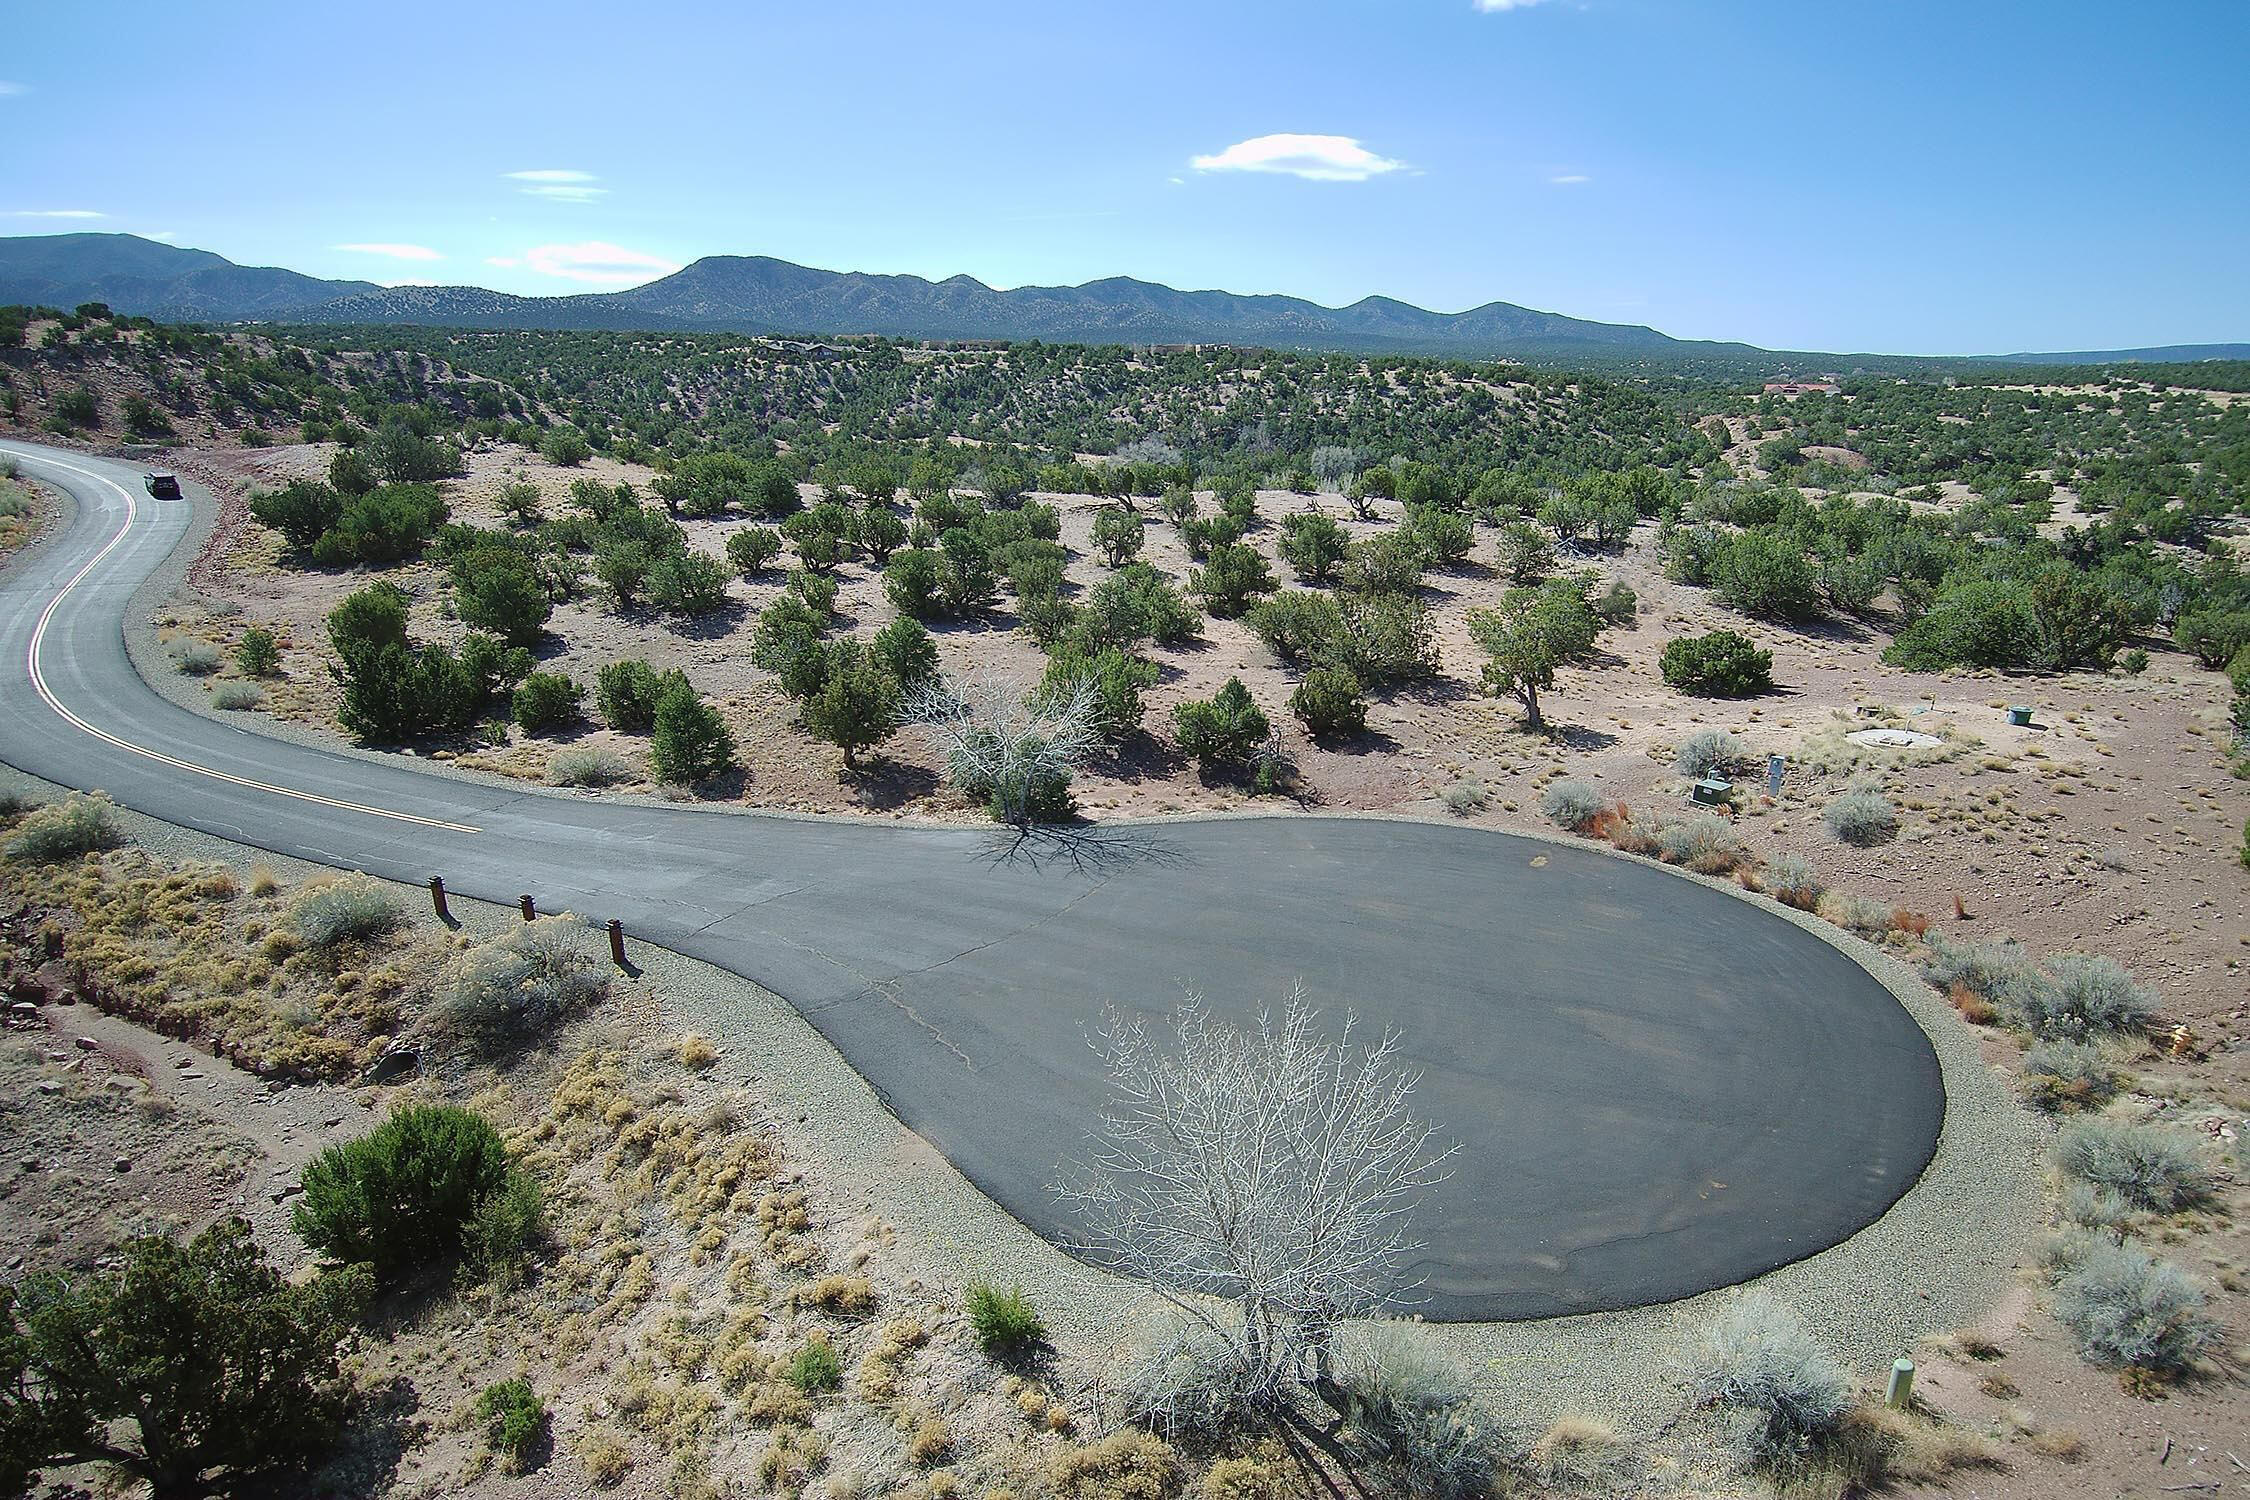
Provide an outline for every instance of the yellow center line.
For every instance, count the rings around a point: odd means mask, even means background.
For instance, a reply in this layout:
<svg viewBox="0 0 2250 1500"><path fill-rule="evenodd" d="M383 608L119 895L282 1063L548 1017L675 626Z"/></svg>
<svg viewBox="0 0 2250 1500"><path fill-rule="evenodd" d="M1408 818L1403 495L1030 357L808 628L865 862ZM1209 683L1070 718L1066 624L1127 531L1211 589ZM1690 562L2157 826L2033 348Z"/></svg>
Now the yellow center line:
<svg viewBox="0 0 2250 1500"><path fill-rule="evenodd" d="M72 591L125 540L139 511L134 495L102 474L43 456L32 460L91 479L125 498L127 516L115 535L48 601L33 630L28 651L28 670L36 691L48 706L76 728L108 744L174 768L244 787L328 807L471 835L481 832L477 827L320 795L215 769L131 742L92 724L63 704L47 683L40 660L44 638L55 613Z"/></svg>

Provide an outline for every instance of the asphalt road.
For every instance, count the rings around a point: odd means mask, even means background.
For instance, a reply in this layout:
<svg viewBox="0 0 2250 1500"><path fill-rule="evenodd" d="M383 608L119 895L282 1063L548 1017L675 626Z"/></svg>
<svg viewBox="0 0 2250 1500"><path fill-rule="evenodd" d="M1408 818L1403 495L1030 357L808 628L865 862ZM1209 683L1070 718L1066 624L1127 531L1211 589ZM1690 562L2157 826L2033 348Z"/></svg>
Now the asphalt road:
<svg viewBox="0 0 2250 1500"><path fill-rule="evenodd" d="M1070 1230L1047 1190L1062 1160L1081 1151L1102 1099L1101 1067L1086 1038L1105 1005L1160 1015L1193 987L1221 1014L1249 1015L1300 979L1333 1022L1354 1007L1364 1025L1397 1027L1424 1074L1417 1105L1462 1150L1419 1218L1423 1311L1432 1318L1514 1320L1662 1302L1742 1280L1831 1246L1877 1217L1913 1184L1933 1153L1945 1105L1933 1048L1901 1006L1859 965L1771 913L1641 863L1463 827L1297 815L1099 830L1069 846L988 832L653 806L484 785L385 760L302 747L186 711L150 690L127 660L121 622L131 594L188 530L189 505L150 500L130 465L8 443L27 471L72 492L76 518L0 581L0 759L169 821L284 854L413 882L438 872L461 894L624 921L633 934L748 977L793 1002L912 1126L1006 1208L1060 1244Z"/></svg>

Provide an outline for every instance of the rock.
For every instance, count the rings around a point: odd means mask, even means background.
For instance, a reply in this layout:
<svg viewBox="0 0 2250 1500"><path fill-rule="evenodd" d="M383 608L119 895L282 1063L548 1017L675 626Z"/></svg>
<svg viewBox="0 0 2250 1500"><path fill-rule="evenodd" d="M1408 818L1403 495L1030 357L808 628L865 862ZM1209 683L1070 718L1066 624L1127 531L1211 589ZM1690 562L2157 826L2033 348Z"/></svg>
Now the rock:
<svg viewBox="0 0 2250 1500"><path fill-rule="evenodd" d="M75 1044L81 1051L95 1051L98 1046L97 1040L90 1036L80 1035L75 1040Z"/></svg>
<svg viewBox="0 0 2250 1500"><path fill-rule="evenodd" d="M115 1171L121 1174L129 1172L132 1165L130 1159L124 1156L119 1156L114 1159L113 1166Z"/></svg>
<svg viewBox="0 0 2250 1500"><path fill-rule="evenodd" d="M276 1204L282 1203L290 1198L301 1194L303 1190L300 1184L294 1182L290 1182L277 1187L269 1195L271 1201Z"/></svg>
<svg viewBox="0 0 2250 1500"><path fill-rule="evenodd" d="M62 1086L59 1081L50 1079L41 1081L39 1087L41 1094L54 1095L61 1093Z"/></svg>
<svg viewBox="0 0 2250 1500"><path fill-rule="evenodd" d="M419 1070L419 1055L416 1049L404 1042L392 1042L363 1073L360 1081L365 1084L380 1084L406 1076Z"/></svg>

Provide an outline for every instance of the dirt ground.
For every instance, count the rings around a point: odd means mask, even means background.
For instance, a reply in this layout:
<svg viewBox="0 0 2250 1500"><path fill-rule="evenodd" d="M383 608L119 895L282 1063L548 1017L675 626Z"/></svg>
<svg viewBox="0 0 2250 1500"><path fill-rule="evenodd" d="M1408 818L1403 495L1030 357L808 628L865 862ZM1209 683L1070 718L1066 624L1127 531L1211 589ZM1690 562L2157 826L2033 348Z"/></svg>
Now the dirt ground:
<svg viewBox="0 0 2250 1500"><path fill-rule="evenodd" d="M1597 661L1565 672L1545 700L1551 732L1526 733L1514 705L1479 694L1465 616L1503 593L1485 529L1470 563L1431 574L1428 585L1444 675L1437 683L1370 703L1368 735L1340 749L1312 744L1283 707L1293 679L1241 622L1207 620L1202 643L1150 650L1165 676L1147 695L1149 732L1078 782L1078 806L1094 820L1239 808L1253 800L1243 786L1205 783L1169 740L1170 708L1238 674L1274 720L1300 770L1305 808L1407 811L1448 818L1448 789L1469 820L1498 828L1541 826L1539 791L1560 774L1583 778L1636 810L1680 806L1687 784L1671 763L1675 744L1700 728L1732 730L1745 748L1737 827L1756 855L1802 854L1839 890L1928 916L1940 935L2018 938L2036 954L2078 950L2112 956L2161 996L2168 1053L2144 1045L2118 1116L2177 1122L2206 1136L2223 1183L2219 1208L2167 1230L2168 1254L2212 1284L2232 1348L2220 1372L2143 1399L2079 1360L2032 1283L1951 1351L1924 1350L1923 1396L1959 1424L2006 1438L2012 1467L1957 1479L1952 1492L1991 1497L2249 1492L2250 1252L2241 1150L2250 1093L2249 877L2238 860L2250 785L2229 777L2225 679L2152 639L2147 671L2040 678L1910 673L1880 663L1884 636L1850 623L1794 631L1740 618L1702 591L1664 579L1647 523L1622 553L1584 560L1639 593L1638 619L1605 635ZM778 573L729 586L736 608L714 626L616 614L592 597L558 607L545 666L589 683L600 664L629 655L685 669L734 726L746 771L734 796L743 806L957 820L978 816L941 788L938 758L904 732L847 778L837 752L794 725L792 705L748 656L754 614L783 590ZM284 640L283 676L267 686L272 713L335 734L322 617L365 577L282 568L277 539L246 519L246 488L326 471L325 446L175 452L171 461L228 496L224 522L164 622L170 634L229 644L252 623L274 628ZM1687 698L1662 683L1654 660L1669 638L1725 625L1774 652L1775 693L1739 704ZM498 525L494 496L512 479L533 479L559 514L571 479L589 475L646 490L650 472L601 460L563 471L515 450L476 452L451 492L455 518ZM947 669L996 668L1035 682L1041 654L1002 617L936 631ZM1880 783L1903 813L1897 838L1861 849L1827 835L1820 809L1855 782ZM559 744L608 745L645 764L645 743L589 724L574 735L438 754L534 781ZM1252 541L1271 557L1279 515L1318 506L1360 536L1396 519L1396 506L1361 524L1338 496L1264 492ZM842 566L837 631L871 632L892 617L875 569ZM1089 543L1095 499L1041 495L1062 510L1071 582L1083 590L1106 573ZM394 574L416 597L414 631L438 639L460 628L438 614L438 572L423 564ZM1151 514L1142 557L1181 582L1191 565L1173 525ZM211 1173L199 1196L150 1208L191 1218L240 1189L254 1167ZM1845 734L1882 725L1936 735L1938 747L1903 751L1855 746ZM229 1161L248 1124L221 1118L202 1150ZM693 545L716 556L736 523L689 521ZM2013 1069L2021 1046L1998 1029L1982 1033L1994 1066ZM1778 796L1758 796L1768 755L1784 759ZM2029 727L2006 722L2010 704L2033 708Z"/></svg>

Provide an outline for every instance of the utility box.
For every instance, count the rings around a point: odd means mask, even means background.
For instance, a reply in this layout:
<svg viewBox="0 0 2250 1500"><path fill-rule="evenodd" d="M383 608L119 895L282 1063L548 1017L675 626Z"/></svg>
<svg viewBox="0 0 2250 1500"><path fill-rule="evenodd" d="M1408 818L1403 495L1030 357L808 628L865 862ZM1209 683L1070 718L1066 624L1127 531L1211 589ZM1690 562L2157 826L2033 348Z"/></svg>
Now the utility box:
<svg viewBox="0 0 2250 1500"><path fill-rule="evenodd" d="M2010 725L2019 727L2028 726L2032 723L2033 709L2025 705L2011 705L2007 711L2007 720Z"/></svg>
<svg viewBox="0 0 2250 1500"><path fill-rule="evenodd" d="M1704 777L1691 786L1691 800L1697 804L1708 806L1729 806L1733 789L1731 781L1715 777Z"/></svg>

